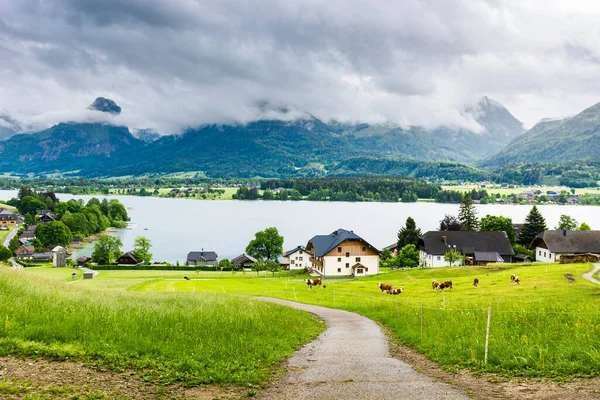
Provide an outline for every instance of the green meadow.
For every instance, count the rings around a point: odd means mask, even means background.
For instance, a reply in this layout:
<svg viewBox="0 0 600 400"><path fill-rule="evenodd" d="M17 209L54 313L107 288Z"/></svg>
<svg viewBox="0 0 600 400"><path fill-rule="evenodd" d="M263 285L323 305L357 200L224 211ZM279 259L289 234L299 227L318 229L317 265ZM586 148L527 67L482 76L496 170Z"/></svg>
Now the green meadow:
<svg viewBox="0 0 600 400"><path fill-rule="evenodd" d="M248 296L268 296L348 310L362 314L386 326L395 339L419 351L449 369L466 368L476 372L494 372L509 376L566 378L598 375L600 371L600 287L580 277L592 268L592 264L534 264L485 267L455 267L390 271L376 276L352 280L325 280L323 288L308 289L301 275L218 272L155 271L103 271L93 280L77 280L69 285L71 270L39 267L4 274L11 283L17 274L20 285L36 292L41 291L64 301L93 296L95 302L76 301L84 307L103 307L104 319L110 320L108 311L116 307L134 323L118 326L118 332L127 332L124 340L115 340L128 362L119 362L107 356L109 352L95 342L119 336L112 328L89 341L96 343L86 357L97 358L114 366L131 365L152 370L156 368L164 374L161 364L152 364L142 356L148 352L174 353L169 365L181 365L180 356L195 366L189 376L177 368L167 381L180 380L193 384L200 382L263 382L272 368L257 369L256 375L243 368L256 368L255 358L235 358L237 377L215 372L207 379L196 360L201 352L204 365L220 355L232 355L231 336L210 341L214 351L207 357L199 350L192 355L180 348L188 344L187 329L206 327L216 336L229 325L238 328L236 315L243 321L250 315L254 318L251 326L260 331L243 330L250 339L235 342L235 347L246 345L258 352L260 343L274 345L270 339L277 338L277 344L283 348L269 359L269 367L324 329L314 319L292 309L263 305ZM169 345L133 339L159 330L175 321L186 321L184 314L190 312L199 315L203 318L184 323ZM52 336L31 338L20 334L9 340L26 340L32 345L48 348ZM404 294L393 296L381 293L376 282L391 283L404 289ZM431 290L432 279L439 281L452 280L455 288L443 292ZM206 313L214 302L227 311L228 324L220 324L221 313ZM488 309L491 309L488 358L485 364L485 344ZM43 331L61 331L63 324L44 320ZM27 352L24 344L12 351L3 333L3 352ZM19 310L30 318L40 318L37 306ZM64 341L80 351L85 348L75 335ZM67 305L54 302L49 312L59 313ZM214 366L214 371L231 371L227 363ZM521 285L512 284L509 277L514 273L520 277ZM78 326L77 333L86 335L90 325ZM475 276L481 281L477 289L472 284ZM571 274L576 279L572 283L564 277ZM89 319L80 315L70 322ZM150 317L154 313L160 316L157 321Z"/></svg>

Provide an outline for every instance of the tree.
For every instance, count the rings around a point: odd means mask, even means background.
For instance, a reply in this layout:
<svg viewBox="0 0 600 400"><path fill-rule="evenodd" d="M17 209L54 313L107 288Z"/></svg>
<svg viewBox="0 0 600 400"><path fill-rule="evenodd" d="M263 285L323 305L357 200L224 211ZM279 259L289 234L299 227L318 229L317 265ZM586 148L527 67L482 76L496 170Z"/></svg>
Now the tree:
<svg viewBox="0 0 600 400"><path fill-rule="evenodd" d="M536 206L533 206L530 212L527 216L525 222L522 227L517 242L522 245L529 246L536 235L548 229L545 220L539 211Z"/></svg>
<svg viewBox="0 0 600 400"><path fill-rule="evenodd" d="M8 249L9 248L14 255L15 253L15 252L21 245L21 243L18 237L16 235L10 240Z"/></svg>
<svg viewBox="0 0 600 400"><path fill-rule="evenodd" d="M476 210L472 200L472 197L470 193L465 193L462 201L459 207L459 211L458 218L461 224L463 231L477 231L479 227L479 222L477 216Z"/></svg>
<svg viewBox="0 0 600 400"><path fill-rule="evenodd" d="M152 254L150 253L150 249L152 246L151 241L147 238L143 236L139 236L134 239L134 245L132 253L137 259L141 261L145 264L149 264L152 259Z"/></svg>
<svg viewBox="0 0 600 400"><path fill-rule="evenodd" d="M457 251L453 249L448 251L448 252L444 254L444 261L448 262L451 267L454 263L464 259L464 256Z"/></svg>
<svg viewBox="0 0 600 400"><path fill-rule="evenodd" d="M94 246L94 250L92 254L92 259L99 264L105 264L105 265L113 263L121 254L120 247L123 245L119 237L107 235L101 236Z"/></svg>
<svg viewBox="0 0 600 400"><path fill-rule="evenodd" d="M47 205L43 202L35 197L31 196L26 196L21 199L18 209L20 213L24 215L25 214L30 214L35 215L37 210L41 210L46 209Z"/></svg>
<svg viewBox="0 0 600 400"><path fill-rule="evenodd" d="M416 227L416 223L412 217L408 217L406 221L405 227L401 228L397 236L397 241L398 249L403 249L407 244L412 244L416 246L421 235L421 230Z"/></svg>
<svg viewBox="0 0 600 400"><path fill-rule="evenodd" d="M578 222L573 218L568 215L564 214L560 216L560 218L558 224L555 228L557 230L574 230L578 227Z"/></svg>
<svg viewBox="0 0 600 400"><path fill-rule="evenodd" d="M446 214L442 220L440 222L440 226L439 230L442 231L458 231L462 230L462 226L460 222L457 217L449 214Z"/></svg>
<svg viewBox="0 0 600 400"><path fill-rule="evenodd" d="M500 232L504 231L507 235L510 242L513 247L516 242L516 235L512 219L506 217L489 215L489 214L481 219L480 228L481 231L495 231Z"/></svg>
<svg viewBox="0 0 600 400"><path fill-rule="evenodd" d="M591 229L591 228L586 222L582 222L578 228L577 226L577 230L580 231L590 231Z"/></svg>
<svg viewBox="0 0 600 400"><path fill-rule="evenodd" d="M225 258L219 261L219 267L222 269L228 268L232 268L233 266L233 265L229 259Z"/></svg>
<svg viewBox="0 0 600 400"><path fill-rule="evenodd" d="M277 273L280 269L281 271L281 265L279 262L271 260L268 260L266 264L266 270L272 272L273 277L276 271Z"/></svg>
<svg viewBox="0 0 600 400"><path fill-rule="evenodd" d="M386 248L384 248L380 255L380 266L387 266L389 261L393 258L393 255L390 249Z"/></svg>
<svg viewBox="0 0 600 400"><path fill-rule="evenodd" d="M269 227L262 231L257 232L255 235L255 239L251 240L246 248L246 253L261 261L277 260L279 256L283 253L283 245L284 237L279 235L277 228L273 227Z"/></svg>
<svg viewBox="0 0 600 400"><path fill-rule="evenodd" d="M258 275L260 271L262 271L266 270L266 265L265 263L261 261L256 261L258 262L253 263L251 267L252 270L256 271L257 275Z"/></svg>
<svg viewBox="0 0 600 400"><path fill-rule="evenodd" d="M71 242L73 238L72 232L70 230L63 222L59 221L55 221L47 223L38 226L35 231L36 236L41 242L44 246L55 245L68 246Z"/></svg>
<svg viewBox="0 0 600 400"><path fill-rule="evenodd" d="M0 261L6 261L12 257L13 255L12 251L2 245L0 245Z"/></svg>
<svg viewBox="0 0 600 400"><path fill-rule="evenodd" d="M397 258L399 265L405 267L413 268L419 266L419 252L414 244L406 244L399 252Z"/></svg>

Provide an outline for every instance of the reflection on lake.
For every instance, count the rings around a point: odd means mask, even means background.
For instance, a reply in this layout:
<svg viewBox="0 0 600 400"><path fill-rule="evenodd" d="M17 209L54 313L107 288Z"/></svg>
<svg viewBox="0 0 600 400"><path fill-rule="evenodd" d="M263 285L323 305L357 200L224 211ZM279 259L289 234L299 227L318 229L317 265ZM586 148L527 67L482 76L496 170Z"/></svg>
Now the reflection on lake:
<svg viewBox="0 0 600 400"><path fill-rule="evenodd" d="M215 250L221 258L232 258L242 253L256 231L272 226L276 226L285 239L284 248L290 249L298 245L304 245L313 235L330 233L338 228L353 230L379 249L395 242L398 230L403 226L407 217L412 216L423 232L436 229L445 214L458 214L458 204L416 203L351 203L345 202L217 201L126 196L110 196L119 200L127 207L132 222L127 229L112 233L122 238L124 251L131 250L135 236L147 236L153 244L152 252L156 261L184 262L189 250ZM594 230L600 228L600 206L572 206L548 205L538 206L551 229L556 225L561 214L569 214L580 222L586 221ZM476 205L479 217L489 214L511 217L514 223L523 222L531 207L519 205ZM56 194L63 201L80 198L87 202L92 196ZM0 191L0 200L7 200L16 196L17 191ZM93 245L77 250L77 255L91 255Z"/></svg>

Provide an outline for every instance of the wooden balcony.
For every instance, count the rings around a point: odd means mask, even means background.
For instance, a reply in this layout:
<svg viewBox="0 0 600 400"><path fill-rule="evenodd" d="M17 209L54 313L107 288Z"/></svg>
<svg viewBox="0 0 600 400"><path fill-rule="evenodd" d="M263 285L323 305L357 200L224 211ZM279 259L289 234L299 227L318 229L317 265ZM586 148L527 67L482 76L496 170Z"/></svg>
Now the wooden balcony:
<svg viewBox="0 0 600 400"><path fill-rule="evenodd" d="M322 267L323 267L323 262L321 261L319 261L313 257L312 256L309 260L312 264Z"/></svg>

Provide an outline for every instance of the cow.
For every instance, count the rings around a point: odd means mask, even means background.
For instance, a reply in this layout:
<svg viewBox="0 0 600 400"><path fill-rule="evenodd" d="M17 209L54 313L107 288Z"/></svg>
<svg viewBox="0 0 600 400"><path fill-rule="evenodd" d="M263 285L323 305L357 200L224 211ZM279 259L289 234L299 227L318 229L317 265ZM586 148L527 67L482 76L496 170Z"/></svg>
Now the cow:
<svg viewBox="0 0 600 400"><path fill-rule="evenodd" d="M307 283L309 289L312 289L313 286L321 286L322 282L320 279L306 279L306 283Z"/></svg>
<svg viewBox="0 0 600 400"><path fill-rule="evenodd" d="M436 290L436 292L439 287L440 287L440 283L434 280L432 282L432 289Z"/></svg>
<svg viewBox="0 0 600 400"><path fill-rule="evenodd" d="M449 280L440 284L439 287L443 292L445 288L448 288L453 289L452 281L450 280Z"/></svg>
<svg viewBox="0 0 600 400"><path fill-rule="evenodd" d="M473 284L476 289L478 286L479 280L478 278L474 278Z"/></svg>
<svg viewBox="0 0 600 400"><path fill-rule="evenodd" d="M392 290L393 288L393 284L383 283L378 282L377 284L383 294L386 291Z"/></svg>
<svg viewBox="0 0 600 400"><path fill-rule="evenodd" d="M398 288L400 289L389 289L387 292L388 294L393 295L397 295L403 293L403 288Z"/></svg>
<svg viewBox="0 0 600 400"><path fill-rule="evenodd" d="M511 277L511 282L514 284L520 284L520 280L518 276L516 274L512 274Z"/></svg>

